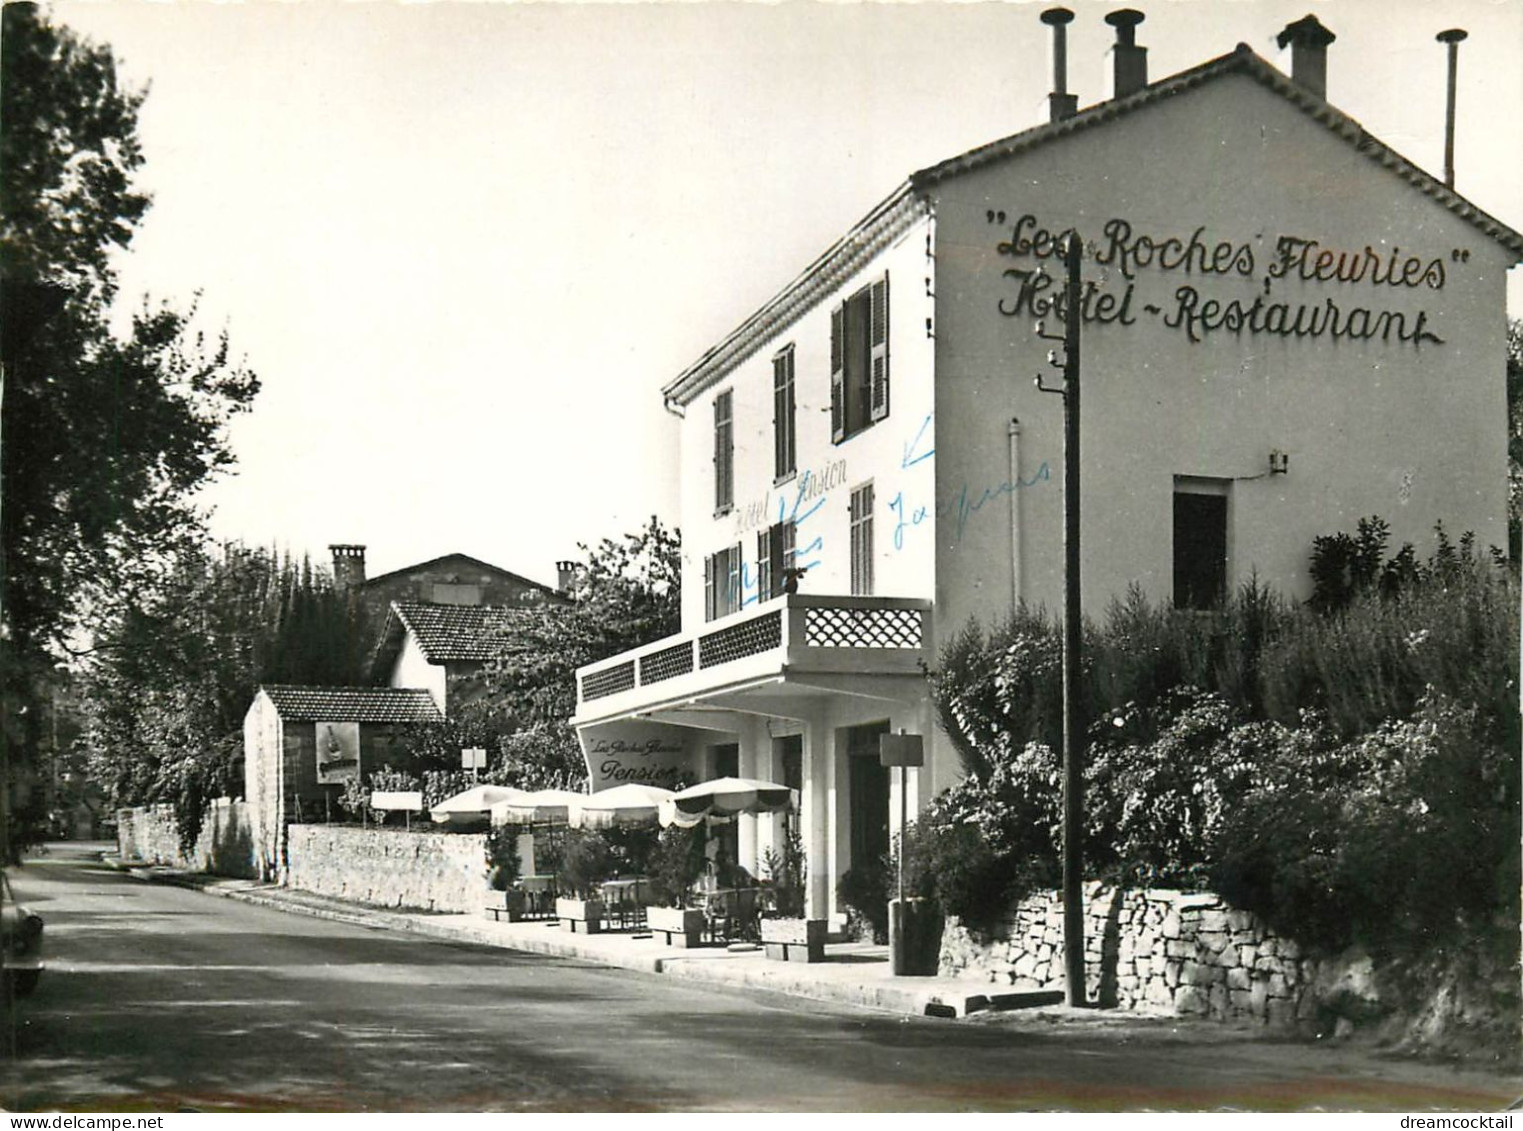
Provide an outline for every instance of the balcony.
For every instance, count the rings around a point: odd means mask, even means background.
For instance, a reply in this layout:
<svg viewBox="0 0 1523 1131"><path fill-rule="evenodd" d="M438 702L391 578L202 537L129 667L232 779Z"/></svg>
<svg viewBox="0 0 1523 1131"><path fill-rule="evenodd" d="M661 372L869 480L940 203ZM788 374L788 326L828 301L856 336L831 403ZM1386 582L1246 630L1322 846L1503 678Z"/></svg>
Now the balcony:
<svg viewBox="0 0 1523 1131"><path fill-rule="evenodd" d="M750 611L713 622L700 632L677 635L578 670L578 711L574 722L581 724L786 678L807 682L810 674L822 677L918 675L932 660L929 624L930 601L910 599L789 594Z"/></svg>

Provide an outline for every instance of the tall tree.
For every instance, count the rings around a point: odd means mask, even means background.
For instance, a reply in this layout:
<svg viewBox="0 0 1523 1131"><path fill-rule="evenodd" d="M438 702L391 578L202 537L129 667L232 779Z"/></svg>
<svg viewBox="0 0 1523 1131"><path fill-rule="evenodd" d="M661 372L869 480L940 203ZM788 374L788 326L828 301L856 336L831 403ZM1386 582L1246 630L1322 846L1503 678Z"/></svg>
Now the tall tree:
<svg viewBox="0 0 1523 1131"><path fill-rule="evenodd" d="M231 544L215 552L191 551L179 557L169 577L142 600L123 607L97 629L97 646L86 669L83 685L91 774L115 805L161 802L174 805L183 841L193 844L207 799L241 792L242 723L258 684L269 682L341 685L362 683L369 635L359 605L323 571L267 551Z"/></svg>
<svg viewBox="0 0 1523 1131"><path fill-rule="evenodd" d="M252 372L232 362L226 337L208 341L191 329L194 312L144 302L125 336L112 333L110 318L118 287L112 257L128 246L149 202L133 185L143 159L136 130L143 94L120 89L113 54L52 23L31 2L5 5L0 33L0 322L0 653L3 681L3 801L11 830L28 814L13 809L34 773L41 744L37 721L56 657L77 649L86 620L97 621L111 609L139 600L164 578L174 557L205 537L193 494L233 461L225 429L231 416L248 408L259 386Z"/></svg>

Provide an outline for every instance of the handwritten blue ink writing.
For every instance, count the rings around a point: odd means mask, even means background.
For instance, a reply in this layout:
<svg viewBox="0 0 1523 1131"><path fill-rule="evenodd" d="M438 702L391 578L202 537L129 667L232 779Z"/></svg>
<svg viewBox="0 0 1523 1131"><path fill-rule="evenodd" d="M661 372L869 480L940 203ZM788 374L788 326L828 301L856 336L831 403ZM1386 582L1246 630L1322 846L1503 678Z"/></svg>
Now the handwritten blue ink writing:
<svg viewBox="0 0 1523 1131"><path fill-rule="evenodd" d="M987 504L1001 497L1011 495L1017 488L1028 488L1051 480L1051 472L1048 463L1044 461L1029 480L1017 478L1015 482L1006 481L991 487L986 487L976 499L970 500L968 486L964 485L953 499L937 508L938 518L946 515L955 507L957 517L955 537L960 540L965 530L969 518L976 514Z"/></svg>
<svg viewBox="0 0 1523 1131"><path fill-rule="evenodd" d="M910 517L906 519L906 505L902 490L890 500L889 505L895 516L895 525L893 533L893 545L895 550L902 550L904 542L904 536L906 529L920 524L929 517L927 508L923 506L914 507Z"/></svg>
<svg viewBox="0 0 1523 1131"><path fill-rule="evenodd" d="M901 468L906 469L933 456L936 448L931 447L922 452L916 450L925 438L934 414L928 413L912 441L904 445L901 463Z"/></svg>

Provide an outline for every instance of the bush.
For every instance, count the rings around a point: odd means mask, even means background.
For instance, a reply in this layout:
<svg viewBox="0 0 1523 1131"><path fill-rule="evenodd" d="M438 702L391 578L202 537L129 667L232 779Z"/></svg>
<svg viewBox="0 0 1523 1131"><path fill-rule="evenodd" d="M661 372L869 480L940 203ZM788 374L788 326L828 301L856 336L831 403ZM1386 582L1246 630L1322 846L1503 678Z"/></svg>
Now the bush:
<svg viewBox="0 0 1523 1131"><path fill-rule="evenodd" d="M855 865L842 874L837 886L837 899L847 910L848 928L860 937L866 936L879 945L888 942L888 902L890 898L891 872L887 856L879 859Z"/></svg>
<svg viewBox="0 0 1523 1131"><path fill-rule="evenodd" d="M573 829L566 831L561 841L559 866L556 874L560 888L567 893L581 899L593 899L598 896L601 884L614 875L614 856L606 839L597 830Z"/></svg>
<svg viewBox="0 0 1523 1131"><path fill-rule="evenodd" d="M653 903L658 906L685 908L691 903L693 888L705 864L703 830L700 825L685 829L674 825L661 830L648 862L649 891Z"/></svg>
<svg viewBox="0 0 1523 1131"><path fill-rule="evenodd" d="M797 829L789 829L783 843L782 852L769 848L763 853L762 866L765 881L770 887L774 910L781 917L799 918L805 915L807 896L807 858L802 838Z"/></svg>
<svg viewBox="0 0 1523 1131"><path fill-rule="evenodd" d="M491 828L484 837L485 860L491 887L495 890L504 891L513 886L520 878L521 860L517 844L519 833L517 826L498 825Z"/></svg>
<svg viewBox="0 0 1523 1131"><path fill-rule="evenodd" d="M1230 902L1261 914L1270 924L1303 942L1333 950L1355 941L1384 952L1418 949L1447 940L1474 943L1500 912L1516 922L1519 881L1518 751L1486 742L1477 711L1435 693L1421 701L1415 718L1381 725L1374 733L1340 745L1308 752L1304 732L1273 751L1256 784L1223 821L1212 843L1211 883Z"/></svg>

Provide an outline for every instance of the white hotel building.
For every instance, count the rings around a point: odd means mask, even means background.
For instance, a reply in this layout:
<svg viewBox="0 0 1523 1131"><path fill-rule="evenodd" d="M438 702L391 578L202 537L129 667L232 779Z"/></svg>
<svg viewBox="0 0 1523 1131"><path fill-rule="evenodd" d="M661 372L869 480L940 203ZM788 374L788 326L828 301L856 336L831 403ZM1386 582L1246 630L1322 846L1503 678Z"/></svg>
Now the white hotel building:
<svg viewBox="0 0 1523 1131"><path fill-rule="evenodd" d="M1306 597L1311 540L1380 514L1396 539L1425 544L1436 521L1487 544L1506 545L1505 272L1523 258L1523 238L1385 145L1324 99L1329 33L1311 17L1285 29L1294 71L1289 77L1244 47L1152 84L1124 15L1115 51L1115 97L1079 112L1064 91L1052 95L1053 121L917 172L785 288L664 388L665 405L681 418L682 634L581 670L576 724L594 785L738 773L800 788L811 914L839 919L835 882L853 862L887 847L899 810L896 780L877 764L877 734L901 730L926 736L926 765L908 776L910 812L961 776L957 753L936 727L924 673L942 642L973 618L993 623L1020 601L1058 611L1062 592L1062 402L1033 387L1050 348L1033 323L1060 330L1058 235L1075 226L1083 238L1083 597L1092 614L1135 583L1155 601L1204 607L1252 576L1292 596ZM740 861L755 871L784 818L743 818Z"/></svg>

